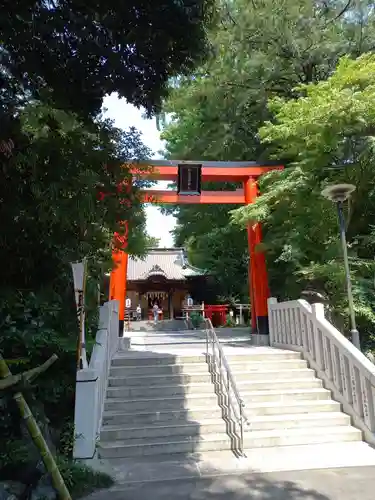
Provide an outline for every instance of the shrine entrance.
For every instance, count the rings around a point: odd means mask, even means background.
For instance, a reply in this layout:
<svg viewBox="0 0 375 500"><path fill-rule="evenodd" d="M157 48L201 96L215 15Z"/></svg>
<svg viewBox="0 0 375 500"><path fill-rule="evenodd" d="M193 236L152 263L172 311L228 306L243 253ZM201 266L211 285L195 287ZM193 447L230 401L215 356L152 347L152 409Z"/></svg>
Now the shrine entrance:
<svg viewBox="0 0 375 500"><path fill-rule="evenodd" d="M257 179L263 174L271 170L280 170L284 167L279 164L261 164L254 162L226 162L162 160L133 163L131 173L134 179L146 178L153 180L171 181L177 184L177 191L163 191L148 189L141 192L144 203L197 204L230 204L247 205L253 203L259 194ZM262 240L260 223L248 224L247 231L249 255L248 278L251 307L252 329L253 333L268 334L268 312L267 301L269 295L268 279L264 252L258 247ZM111 273L109 299L119 301L119 312L120 322L123 326L125 311L125 301L127 294L128 253L126 252L127 244L127 224L124 220L126 231L122 242L121 249L114 249L113 258L115 265ZM232 182L238 186L236 190L228 191L207 191L201 189L203 182ZM146 170L145 166L152 170Z"/></svg>

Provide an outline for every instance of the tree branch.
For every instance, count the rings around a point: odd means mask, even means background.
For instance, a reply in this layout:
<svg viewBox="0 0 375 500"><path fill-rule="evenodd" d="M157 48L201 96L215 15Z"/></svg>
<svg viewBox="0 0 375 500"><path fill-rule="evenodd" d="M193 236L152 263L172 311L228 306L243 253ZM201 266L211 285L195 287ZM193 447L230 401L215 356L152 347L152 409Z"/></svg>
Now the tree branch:
<svg viewBox="0 0 375 500"><path fill-rule="evenodd" d="M340 18L350 7L352 3L352 0L348 0L347 4L346 4L340 12L333 20L333 22Z"/></svg>
<svg viewBox="0 0 375 500"><path fill-rule="evenodd" d="M0 381L0 390L4 390L23 382L30 382L36 378L39 375L48 369L58 358L56 354L53 354L46 362L41 365L37 367L17 375L11 375L4 378ZM4 361L0 354L0 362Z"/></svg>

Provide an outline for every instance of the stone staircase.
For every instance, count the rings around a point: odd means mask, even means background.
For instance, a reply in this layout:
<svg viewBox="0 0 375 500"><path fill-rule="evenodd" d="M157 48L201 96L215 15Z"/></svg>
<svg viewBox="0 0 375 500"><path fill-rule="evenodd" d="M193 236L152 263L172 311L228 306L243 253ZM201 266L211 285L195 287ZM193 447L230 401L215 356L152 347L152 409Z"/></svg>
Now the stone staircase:
<svg viewBox="0 0 375 500"><path fill-rule="evenodd" d="M154 455L166 456L175 454L186 455L216 450L230 450L232 442L218 402L218 386L212 381L218 379L211 375L204 355L199 353L186 355L148 352L130 353L113 358L111 367L100 435L99 456L105 458L136 457ZM350 417L341 412L340 404L331 399L331 393L325 389L299 353L269 348L249 348L245 354L228 354L227 358L241 396L245 402L245 411L250 423L245 432L244 444L246 449L268 447L361 441L362 432L351 426Z"/></svg>
<svg viewBox="0 0 375 500"><path fill-rule="evenodd" d="M362 441L362 433L351 425L351 418L341 411L341 405L332 399L331 393L323 387L322 381L316 377L314 370L310 369L299 353L277 350L269 354L257 354L245 357L246 361L242 360L243 356L227 356L239 392L245 403L245 411L250 423L245 430L244 449L263 447L290 446L355 441Z"/></svg>
<svg viewBox="0 0 375 500"><path fill-rule="evenodd" d="M117 357L112 362L100 438L99 454L100 458L131 457L150 455L162 455L178 453L190 454L197 452L230 448L230 440L226 432L226 425L223 419L205 359L204 354L175 356L167 354L141 353L142 355Z"/></svg>

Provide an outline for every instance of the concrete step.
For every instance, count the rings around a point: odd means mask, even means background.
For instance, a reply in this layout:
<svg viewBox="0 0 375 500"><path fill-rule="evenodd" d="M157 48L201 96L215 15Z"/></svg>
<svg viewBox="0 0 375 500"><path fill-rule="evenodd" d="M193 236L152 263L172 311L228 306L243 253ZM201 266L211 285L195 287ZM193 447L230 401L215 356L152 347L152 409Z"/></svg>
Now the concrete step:
<svg viewBox="0 0 375 500"><path fill-rule="evenodd" d="M130 399L152 397L156 395L159 397L195 394L210 394L214 393L214 386L209 379L204 383L198 383L181 385L135 386L110 385L107 390L107 398L130 398ZM278 379L274 381L240 381L237 386L241 394L245 394L249 391L264 391L308 389L322 388L322 381L319 379L302 379L297 378L284 380Z"/></svg>
<svg viewBox="0 0 375 500"><path fill-rule="evenodd" d="M231 442L229 437L224 434L215 434L203 437L179 436L172 438L151 438L146 441L139 439L131 440L131 444L127 441L121 440L109 442L101 442L98 447L98 454L100 458L122 458L129 457L133 458L143 456L157 455L186 454L209 451L222 450L228 450L231 446Z"/></svg>
<svg viewBox="0 0 375 500"><path fill-rule="evenodd" d="M225 356L229 363L242 361L251 362L258 362L288 360L292 359L297 360L302 359L302 355L298 352L282 350L264 348L250 347L244 349L242 354L231 354L231 352L225 351Z"/></svg>
<svg viewBox="0 0 375 500"><path fill-rule="evenodd" d="M199 372L195 374L189 374L185 373L181 374L155 375L146 375L132 376L110 377L108 380L109 386L129 386L133 387L137 386L156 387L178 385L185 385L191 383L211 383L211 376L208 371L208 367L206 366L206 372Z"/></svg>
<svg viewBox="0 0 375 500"><path fill-rule="evenodd" d="M161 365L180 364L189 363L204 363L206 359L205 353L198 354L182 355L169 353L169 354L162 353L158 354L145 351L141 356L128 353L114 357L112 361L112 366L130 366ZM301 354L297 352L270 349L260 350L256 348L250 348L243 354L236 354L226 353L226 357L229 363L243 363L248 364L258 362L274 362L282 360L301 360Z"/></svg>
<svg viewBox="0 0 375 500"><path fill-rule="evenodd" d="M284 416L290 414L303 414L324 412L340 412L341 406L339 403L330 399L325 400L306 400L292 401L264 402L249 402L245 403L245 413L249 420L254 416L277 415Z"/></svg>
<svg viewBox="0 0 375 500"><path fill-rule="evenodd" d="M111 367L142 367L150 365L156 366L160 366L180 364L193 364L195 363L206 364L206 357L203 353L195 355L186 355L168 354L162 353L158 354L145 352L140 356L136 356L132 354L120 355L113 358L112 361Z"/></svg>
<svg viewBox="0 0 375 500"><path fill-rule="evenodd" d="M243 380L243 382L264 381L272 382L278 379L284 380L305 379L314 379L316 375L314 370L305 367L303 368L282 369L276 370L254 370L242 371L232 370L233 376L237 384L241 384Z"/></svg>
<svg viewBox="0 0 375 500"><path fill-rule="evenodd" d="M301 380L297 374L294 379L289 378L285 380L280 377L273 381L267 380L241 380L236 383L237 387L241 396L243 392L248 392L249 390L254 391L280 390L285 389L291 390L298 389L306 389L323 388L322 380L315 378L302 378Z"/></svg>
<svg viewBox="0 0 375 500"><path fill-rule="evenodd" d="M177 422L201 421L207 419L218 419L222 418L222 411L218 405L214 405L208 409L207 406L176 410L158 411L130 412L132 411L107 411L103 413L103 426L110 425L146 425L157 423L161 424L165 423L169 423L172 425Z"/></svg>
<svg viewBox="0 0 375 500"><path fill-rule="evenodd" d="M177 424L167 423L163 425L159 422L155 422L153 425L143 426L104 426L101 431L100 438L102 442L124 440L128 440L130 445L132 439L146 439L146 443L149 438L163 437L170 438L173 436L188 436L195 437L210 434L226 433L226 424L224 420L220 419L209 419L198 422L182 422Z"/></svg>
<svg viewBox="0 0 375 500"><path fill-rule="evenodd" d="M189 394L165 397L143 398L128 399L122 398L107 398L105 402L104 411L110 411L131 410L132 412L141 411L154 411L179 410L185 408L208 405L216 407L218 404L218 397L215 393L199 394L187 393ZM298 404L302 401L310 401L313 403L324 400L330 400L331 396L330 391L320 388L315 389L273 390L265 391L242 391L241 396L245 403L245 408L250 407L255 404L264 403L272 403L276 408L285 404Z"/></svg>
<svg viewBox="0 0 375 500"><path fill-rule="evenodd" d="M258 402L294 402L302 400L327 400L331 398L331 392L323 388L313 388L309 389L305 389L283 389L251 391L243 390L241 392L241 397L244 401L246 405L251 403Z"/></svg>
<svg viewBox="0 0 375 500"><path fill-rule="evenodd" d="M221 418L207 418L200 421L164 422L154 422L141 426L134 423L129 425L106 425L102 428L100 437L103 442L120 440L145 439L163 436L167 437L180 435L199 436L215 433L221 433L226 431L226 422ZM350 426L350 417L340 412L327 412L302 415L292 415L252 417L248 426L244 426L247 432L266 430L273 431L278 430L305 428L311 427L315 428L339 426Z"/></svg>
<svg viewBox="0 0 375 500"><path fill-rule="evenodd" d="M128 399L118 398L107 398L105 401L104 410L107 411L127 411L131 410L132 412L141 411L161 411L186 409L192 407L201 407L208 405L211 407L218 407L218 397L214 392L212 394L197 394L199 395L189 394L185 396L165 397Z"/></svg>
<svg viewBox="0 0 375 500"><path fill-rule="evenodd" d="M272 431L268 430L260 431L245 431L244 444L245 449L249 449L262 447L290 446L337 442L360 441L362 438L362 432L351 426L327 427L316 428L310 427L280 430L278 429Z"/></svg>
<svg viewBox="0 0 375 500"><path fill-rule="evenodd" d="M322 388L322 383L320 379L304 380L295 379L294 381L288 380L276 380L274 383L257 381L240 385L241 389L240 393L243 401L276 401L282 399L289 399L293 398L302 399L325 399L329 397L330 392ZM187 398L191 396L195 397L214 394L214 385L209 383L203 383L199 384L180 385L153 387L146 387L142 386L128 387L114 386L107 388L107 399L125 399L152 398L156 396L159 398L179 396Z"/></svg>
<svg viewBox="0 0 375 500"><path fill-rule="evenodd" d="M250 432L260 430L267 430L286 429L316 427L350 426L351 420L349 416L341 412L317 412L319 413L295 414L267 415L257 416L251 416L249 423L245 428Z"/></svg>
<svg viewBox="0 0 375 500"><path fill-rule="evenodd" d="M153 335L140 337L132 335L131 342L132 347L143 345L150 346L181 346L185 345L194 346L200 346L204 351L206 343L206 339L204 338L187 332L183 334L179 332L172 332L162 335ZM239 337L231 339L229 338L220 339L220 342L223 346L227 344L233 347L235 345L240 347L251 346L251 341L250 337Z"/></svg>
<svg viewBox="0 0 375 500"><path fill-rule="evenodd" d="M204 373L208 371L208 366L204 357L200 363L195 361L193 362L177 363L173 360L170 360L170 364L156 364L149 358L149 364L134 365L128 366L123 364L117 365L112 364L110 371L110 377L145 376L183 374L188 374L192 375L196 373ZM237 359L231 362L231 369L234 374L239 372L244 373L248 373L255 376L258 371L265 373L272 371L274 375L279 371L289 371L295 369L307 369L307 361L300 359L289 359L266 362L258 361L246 361L246 359Z"/></svg>
<svg viewBox="0 0 375 500"><path fill-rule="evenodd" d="M129 398L133 399L138 398L144 398L158 396L158 397L181 396L192 394L196 395L201 394L214 394L214 386L209 380L205 383L184 385L175 385L169 386L163 385L155 387L155 386L147 387L149 386L130 386L126 387L118 386L110 386L107 390L107 398L121 398L125 399ZM309 381L310 385L314 381Z"/></svg>
<svg viewBox="0 0 375 500"><path fill-rule="evenodd" d="M191 363L177 364L175 363L162 365L160 364L153 364L137 366L111 366L110 371L110 376L113 377L145 376L143 377L151 376L170 376L175 375L208 372L208 365L204 359L199 363Z"/></svg>
<svg viewBox="0 0 375 500"><path fill-rule="evenodd" d="M295 358L289 359L281 359L277 358L274 360L263 360L265 361L254 360L252 356L238 356L229 362L232 373L241 372L255 373L259 371L265 372L282 370L301 369L308 367L307 361L302 359Z"/></svg>
<svg viewBox="0 0 375 500"><path fill-rule="evenodd" d="M142 375L133 376L133 373L129 376L124 375L118 376L114 375L109 378L109 386L113 387L118 386L153 386L158 387L162 386L179 385L193 383L211 382L211 375L208 370L208 365L202 367L203 371L194 373ZM315 374L314 370L306 368L300 369L280 370L249 372L245 371L237 372L233 372L234 377L238 385L242 383L251 383L254 381L273 381L278 378L283 380L290 379L315 379Z"/></svg>
<svg viewBox="0 0 375 500"><path fill-rule="evenodd" d="M180 453L185 454L231 449L231 441L229 437L222 433L199 436L176 436L164 439L161 437L144 439L120 440L100 443L98 450L99 458L108 458L137 457L142 456L175 454ZM362 440L362 432L350 426L340 426L338 427L301 428L296 429L256 431L245 431L244 444L245 449L264 448L280 446L290 446L326 443L358 441Z"/></svg>

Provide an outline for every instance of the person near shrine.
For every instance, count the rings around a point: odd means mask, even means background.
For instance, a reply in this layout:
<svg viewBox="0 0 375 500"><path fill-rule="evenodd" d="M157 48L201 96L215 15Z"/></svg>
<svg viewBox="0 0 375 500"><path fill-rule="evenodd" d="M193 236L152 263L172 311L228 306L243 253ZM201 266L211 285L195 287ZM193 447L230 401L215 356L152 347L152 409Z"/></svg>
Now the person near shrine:
<svg viewBox="0 0 375 500"><path fill-rule="evenodd" d="M157 302L155 300L154 306L153 304L153 309L154 323L156 324L158 322L159 316L159 307Z"/></svg>

